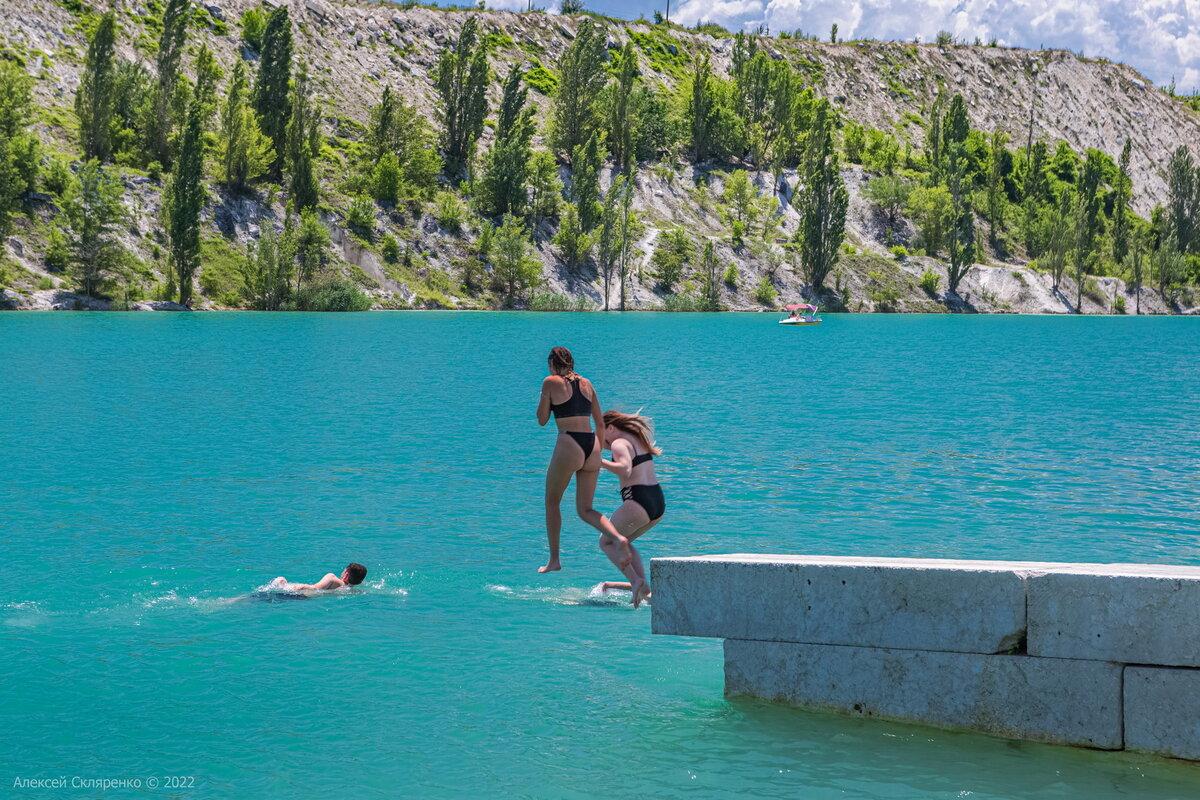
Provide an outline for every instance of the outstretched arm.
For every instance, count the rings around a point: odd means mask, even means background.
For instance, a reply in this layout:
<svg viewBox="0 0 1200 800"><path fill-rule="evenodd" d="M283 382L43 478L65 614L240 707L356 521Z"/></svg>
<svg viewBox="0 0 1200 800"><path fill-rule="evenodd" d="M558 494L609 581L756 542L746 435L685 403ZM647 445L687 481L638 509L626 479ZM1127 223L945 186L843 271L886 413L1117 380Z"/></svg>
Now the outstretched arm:
<svg viewBox="0 0 1200 800"><path fill-rule="evenodd" d="M539 426L545 426L550 418L551 412L550 408L551 404L551 397L550 390L553 383L553 376L547 376L544 380L541 389L540 397L537 409L537 418Z"/></svg>

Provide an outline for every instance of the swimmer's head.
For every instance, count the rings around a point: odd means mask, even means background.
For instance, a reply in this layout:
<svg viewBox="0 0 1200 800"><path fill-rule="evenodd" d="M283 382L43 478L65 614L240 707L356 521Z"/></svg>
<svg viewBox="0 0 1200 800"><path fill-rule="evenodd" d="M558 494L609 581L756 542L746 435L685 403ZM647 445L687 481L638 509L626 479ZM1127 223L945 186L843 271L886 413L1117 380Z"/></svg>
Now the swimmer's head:
<svg viewBox="0 0 1200 800"><path fill-rule="evenodd" d="M349 585L358 585L362 583L367 573L367 569L362 565L356 562L351 562L345 569L341 577L342 580Z"/></svg>
<svg viewBox="0 0 1200 800"><path fill-rule="evenodd" d="M548 356L548 365L551 374L560 376L565 378L572 379L577 376L574 367L574 361L573 356L567 347L557 346L552 348Z"/></svg>

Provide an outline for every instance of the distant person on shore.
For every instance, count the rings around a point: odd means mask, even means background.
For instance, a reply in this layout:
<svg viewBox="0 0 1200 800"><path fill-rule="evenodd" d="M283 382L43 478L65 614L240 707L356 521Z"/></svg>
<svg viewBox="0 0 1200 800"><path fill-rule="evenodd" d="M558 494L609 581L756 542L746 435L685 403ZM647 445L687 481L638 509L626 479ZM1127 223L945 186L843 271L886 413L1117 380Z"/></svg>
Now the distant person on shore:
<svg viewBox="0 0 1200 800"><path fill-rule="evenodd" d="M343 570L340 577L332 573L328 573L316 583L309 584L299 583L292 583L282 576L278 577L271 581L266 588L270 590L279 590L293 592L322 591L329 591L358 585L362 583L367 573L366 567L353 561Z"/></svg>
<svg viewBox="0 0 1200 800"><path fill-rule="evenodd" d="M633 560L626 564L613 539L601 533L600 548L629 580L635 608L651 596L641 556L631 543L659 522L665 511L665 497L654 470L653 457L662 453L654 442L651 422L647 417L610 410L604 414L607 443L612 455L612 460L602 460L602 466L619 477L623 503L611 516L611 523L629 543L628 548Z"/></svg>
<svg viewBox="0 0 1200 800"><path fill-rule="evenodd" d="M545 520L549 549L549 561L537 571L543 573L560 570L561 501L573 475L576 482L576 511L581 518L611 540L615 558L627 565L632 558L629 544L608 519L593 508L606 426L600 403L592 383L575 372L573 356L567 348L559 346L551 350L548 357L549 374L543 381L537 411L538 424L544 427L553 415L558 431L555 446L547 471L545 486Z"/></svg>

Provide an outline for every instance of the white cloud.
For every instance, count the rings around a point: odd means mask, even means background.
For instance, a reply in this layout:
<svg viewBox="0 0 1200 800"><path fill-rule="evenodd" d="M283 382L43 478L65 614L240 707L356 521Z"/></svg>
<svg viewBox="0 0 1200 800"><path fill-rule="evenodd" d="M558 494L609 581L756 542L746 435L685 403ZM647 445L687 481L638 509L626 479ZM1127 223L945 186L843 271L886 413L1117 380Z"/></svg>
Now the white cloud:
<svg viewBox="0 0 1200 800"><path fill-rule="evenodd" d="M1074 50L1131 64L1161 85L1174 78L1182 91L1200 87L1200 0L683 0L671 16L680 23L715 22L734 29L766 23L772 32L801 30L826 38L832 24L838 23L840 38L920 39L931 42L942 29L966 40L995 38L1002 44L1036 48L1042 46Z"/></svg>

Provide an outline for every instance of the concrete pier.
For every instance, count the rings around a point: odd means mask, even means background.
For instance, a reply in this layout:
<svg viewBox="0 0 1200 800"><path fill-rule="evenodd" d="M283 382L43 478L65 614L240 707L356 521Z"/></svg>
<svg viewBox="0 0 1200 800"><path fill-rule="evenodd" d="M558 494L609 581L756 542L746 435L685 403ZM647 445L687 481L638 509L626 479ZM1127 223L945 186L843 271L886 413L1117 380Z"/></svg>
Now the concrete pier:
<svg viewBox="0 0 1200 800"><path fill-rule="evenodd" d="M1200 761L1200 568L1156 566L740 554L651 560L654 633L725 638L725 694L748 695L809 708L978 731L994 735L1111 750L1131 749Z"/></svg>

